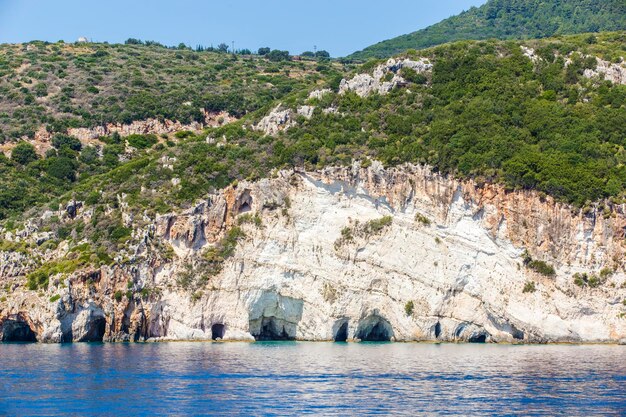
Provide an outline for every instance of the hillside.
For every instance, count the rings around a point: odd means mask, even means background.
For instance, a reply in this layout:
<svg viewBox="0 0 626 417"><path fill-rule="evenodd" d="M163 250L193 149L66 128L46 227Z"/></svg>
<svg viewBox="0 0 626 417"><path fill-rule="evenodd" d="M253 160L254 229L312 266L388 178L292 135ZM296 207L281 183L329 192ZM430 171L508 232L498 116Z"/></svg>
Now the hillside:
<svg viewBox="0 0 626 417"><path fill-rule="evenodd" d="M327 60L273 60L257 55L237 55L205 51L194 51L188 48L172 49L157 45L130 44L120 45L82 43L78 44L31 42L26 44L0 46L0 219L18 213L36 204L45 204L92 176L106 172L124 163L142 156L152 148L172 147L190 131L200 132L204 127L225 124L271 103L292 93L340 76L344 66ZM11 161L3 155L13 155Z"/></svg>
<svg viewBox="0 0 626 417"><path fill-rule="evenodd" d="M388 57L410 49L421 49L449 42L460 40L503 39L526 39L541 38L559 35L592 32L622 30L626 29L626 3L622 0L489 0L485 5L469 10L421 30L376 44L354 53L349 58L362 60L374 57L379 58Z"/></svg>
<svg viewBox="0 0 626 417"><path fill-rule="evenodd" d="M389 60L373 61L345 73L339 83L336 70L315 78L312 84L295 89L237 120L174 134L113 134L86 141L64 134L54 136L43 157L25 140L12 148L11 158L0 156L0 237L0 339L4 341L35 340L48 342L216 339L243 340L421 340L524 343L563 342L618 342L626 337L626 248L624 244L626 188L626 31L525 41L463 41L405 53Z"/></svg>
<svg viewBox="0 0 626 417"><path fill-rule="evenodd" d="M238 117L257 109L295 89L310 85L333 71L328 64L319 64L314 60L296 62L287 60L273 61L254 55L237 55L204 51L194 51L188 48L172 49L157 45L125 44L76 44L32 42L18 45L0 45L0 142L13 142L22 138L33 138L42 125L51 133L60 132L65 133L67 128L92 127L113 123L129 124L134 121L152 118L163 120L167 119L185 124L205 121L203 110L210 112L227 112L232 116Z"/></svg>

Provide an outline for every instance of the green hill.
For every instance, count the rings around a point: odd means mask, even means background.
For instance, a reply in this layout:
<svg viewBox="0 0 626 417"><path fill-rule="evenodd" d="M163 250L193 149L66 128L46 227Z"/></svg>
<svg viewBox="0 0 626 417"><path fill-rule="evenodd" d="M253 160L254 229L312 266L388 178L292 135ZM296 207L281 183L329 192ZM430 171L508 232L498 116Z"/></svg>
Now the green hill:
<svg viewBox="0 0 626 417"><path fill-rule="evenodd" d="M172 48L148 44L76 44L32 42L25 44L0 44L0 143L13 142L24 137L32 138L36 130L45 125L49 132L63 132L69 127L93 127L108 123L124 123L151 118L175 120L184 123L203 120L202 109L213 111L226 111L237 117L257 109L295 89L314 83L331 70L330 65L320 65L314 60L303 61L273 60L257 55L242 55L192 50L186 47Z"/></svg>
<svg viewBox="0 0 626 417"><path fill-rule="evenodd" d="M422 30L381 42L351 55L352 59L385 58L410 49L421 49L457 40L506 39L527 39L542 38L557 35L620 30L626 29L626 1L622 0L490 0L481 7L471 9Z"/></svg>

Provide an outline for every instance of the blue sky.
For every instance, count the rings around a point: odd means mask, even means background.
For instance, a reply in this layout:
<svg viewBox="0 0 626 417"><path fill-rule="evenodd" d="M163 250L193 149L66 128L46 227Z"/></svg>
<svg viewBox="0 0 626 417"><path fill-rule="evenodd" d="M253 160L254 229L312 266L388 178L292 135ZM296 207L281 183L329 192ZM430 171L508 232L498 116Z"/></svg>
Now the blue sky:
<svg viewBox="0 0 626 417"><path fill-rule="evenodd" d="M241 0L237 1L185 0L0 0L0 43L12 43L32 40L73 41L82 35L97 41L121 42L130 37L157 41L169 45L176 45L181 42L194 46L198 44L208 45L234 41L236 48L256 49L262 46L288 50L294 54L313 49L313 45L329 51L334 56L343 56L377 42L422 28L474 6L482 5L487 0L364 0L360 1L334 0Z"/></svg>

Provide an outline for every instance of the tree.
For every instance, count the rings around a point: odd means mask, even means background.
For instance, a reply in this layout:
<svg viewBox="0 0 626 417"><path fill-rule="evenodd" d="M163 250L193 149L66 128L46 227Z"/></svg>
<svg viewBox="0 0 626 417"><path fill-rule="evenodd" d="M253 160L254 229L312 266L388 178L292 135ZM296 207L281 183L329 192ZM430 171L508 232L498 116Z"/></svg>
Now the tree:
<svg viewBox="0 0 626 417"><path fill-rule="evenodd" d="M142 45L143 43L141 40L133 38L130 38L125 41L125 44L130 45Z"/></svg>
<svg viewBox="0 0 626 417"><path fill-rule="evenodd" d="M306 51L302 53L301 56L306 57L315 57L315 54L311 51Z"/></svg>
<svg viewBox="0 0 626 417"><path fill-rule="evenodd" d="M52 142L53 147L57 149L62 149L63 147L67 147L72 150L78 152L82 149L82 145L79 139L75 137L64 134L58 134L53 137Z"/></svg>
<svg viewBox="0 0 626 417"><path fill-rule="evenodd" d="M330 53L324 50L320 50L315 53L315 57L320 58L330 58Z"/></svg>
<svg viewBox="0 0 626 417"><path fill-rule="evenodd" d="M265 56L271 61L276 62L281 61L285 61L290 59L290 56L288 51L273 50L268 54Z"/></svg>
<svg viewBox="0 0 626 417"><path fill-rule="evenodd" d="M217 47L218 51L224 53L228 52L229 46L225 43L220 43Z"/></svg>
<svg viewBox="0 0 626 417"><path fill-rule="evenodd" d="M26 142L20 141L13 149L11 155L11 159L16 162L22 165L26 165L29 163L38 159L34 146Z"/></svg>
<svg viewBox="0 0 626 417"><path fill-rule="evenodd" d="M263 47L258 49L258 55L264 56L270 53L271 49L268 47Z"/></svg>

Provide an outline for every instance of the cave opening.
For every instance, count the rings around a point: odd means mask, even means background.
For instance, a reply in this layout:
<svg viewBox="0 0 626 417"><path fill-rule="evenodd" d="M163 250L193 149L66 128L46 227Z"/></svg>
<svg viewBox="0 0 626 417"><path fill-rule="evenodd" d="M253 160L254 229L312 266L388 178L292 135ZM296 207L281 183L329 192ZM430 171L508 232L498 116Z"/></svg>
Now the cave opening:
<svg viewBox="0 0 626 417"><path fill-rule="evenodd" d="M106 327L106 319L103 317L97 317L92 321L88 331L86 333L78 342L102 342L104 338Z"/></svg>
<svg viewBox="0 0 626 417"><path fill-rule="evenodd" d="M26 322L15 320L7 320L3 323L2 330L2 342L36 342L37 340L35 333Z"/></svg>
<svg viewBox="0 0 626 417"><path fill-rule="evenodd" d="M292 332L288 331L285 325L285 321L274 317L263 317L262 320L260 330L258 334L254 336L257 341L284 341L295 340L295 331Z"/></svg>
<svg viewBox="0 0 626 417"><path fill-rule="evenodd" d="M213 340L223 339L225 334L225 325L220 323L217 323L212 325L211 329L212 339Z"/></svg>
<svg viewBox="0 0 626 417"><path fill-rule="evenodd" d="M342 323L338 330L336 332L334 337L334 341L337 342L346 342L348 338L348 322L347 321L343 323Z"/></svg>
<svg viewBox="0 0 626 417"><path fill-rule="evenodd" d="M469 339L469 343L476 343L480 344L482 343L486 343L487 335L485 334L480 334L476 335L472 335Z"/></svg>
<svg viewBox="0 0 626 417"><path fill-rule="evenodd" d="M390 342L393 336L393 329L388 321L382 317L378 316L370 316L360 322L355 335L356 338L366 342Z"/></svg>
<svg viewBox="0 0 626 417"><path fill-rule="evenodd" d="M434 332L435 338L439 338L441 334L441 326L440 322L437 322L434 327Z"/></svg>

